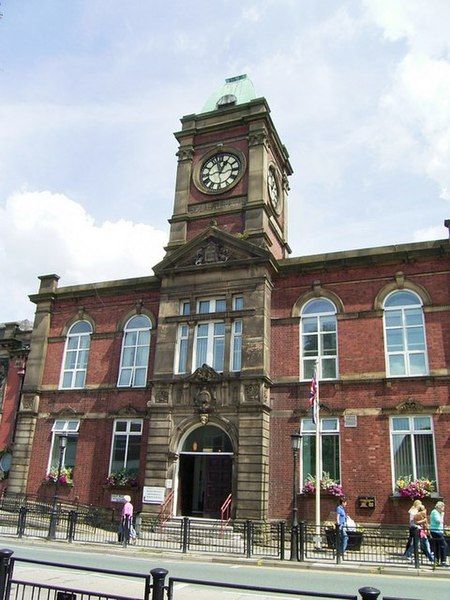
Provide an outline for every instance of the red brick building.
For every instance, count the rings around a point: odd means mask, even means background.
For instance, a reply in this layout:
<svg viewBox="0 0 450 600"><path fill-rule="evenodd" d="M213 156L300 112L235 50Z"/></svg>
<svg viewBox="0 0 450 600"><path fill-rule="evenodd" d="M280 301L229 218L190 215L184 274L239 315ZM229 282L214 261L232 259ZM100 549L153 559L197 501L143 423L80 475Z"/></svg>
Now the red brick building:
<svg viewBox="0 0 450 600"><path fill-rule="evenodd" d="M308 406L310 382L317 362L320 404L321 473L343 487L357 521L388 522L404 521L405 501L399 497L398 481L430 480L434 497L450 497L449 452L450 298L449 239L292 258L287 239L288 178L292 171L288 155L274 127L266 100L255 98L250 81L244 76L230 79L207 104L201 114L182 117L182 129L175 134L179 144L175 198L165 259L154 267L154 276L59 288L57 275L42 276L38 293L30 297L36 305L36 316L19 414L9 491L47 496L53 493L45 478L60 467L66 481L58 492L83 503L109 505L127 491L141 510L155 514L167 498L174 514L218 518L223 501L231 494L235 518L275 519L289 518L292 500L293 457L289 435L300 426L302 440L297 481L300 517L312 518L312 499L304 485L315 472L315 433ZM323 518L337 501L324 490Z"/></svg>

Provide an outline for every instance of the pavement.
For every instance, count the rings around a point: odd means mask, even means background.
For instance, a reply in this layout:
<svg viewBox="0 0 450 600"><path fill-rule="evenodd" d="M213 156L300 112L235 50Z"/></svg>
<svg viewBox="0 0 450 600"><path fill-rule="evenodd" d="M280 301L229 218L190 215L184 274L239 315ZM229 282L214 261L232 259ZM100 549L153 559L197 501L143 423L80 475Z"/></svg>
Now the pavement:
<svg viewBox="0 0 450 600"><path fill-rule="evenodd" d="M24 539L0 537L0 545L5 548L11 547L17 549L21 547L62 551L57 559L46 559L50 562L62 561L64 551L101 554L105 554L105 569L109 568L107 557L134 557L154 562L159 558L172 561L182 562L215 563L225 565L268 567L279 569L301 571L314 571L318 573L368 574L430 578L442 580L450 580L450 568L433 568L428 566L417 569L407 563L401 566L389 565L373 565L365 563L343 563L339 565L329 562L296 562L259 558L248 559L243 557L171 552L131 546L124 548L118 545L99 545L75 542L71 543L28 538ZM144 581L131 578L121 579L110 575L90 572L88 576L81 571L71 571L44 566L40 567L18 562L14 574L15 579L19 578L31 583L36 583L86 590L88 584L90 592L143 599ZM186 583L174 583L174 596L176 600L208 600L221 598L229 600L248 600L249 591L197 586ZM255 600L273 600L274 594L250 593ZM290 585L283 585L285 589Z"/></svg>

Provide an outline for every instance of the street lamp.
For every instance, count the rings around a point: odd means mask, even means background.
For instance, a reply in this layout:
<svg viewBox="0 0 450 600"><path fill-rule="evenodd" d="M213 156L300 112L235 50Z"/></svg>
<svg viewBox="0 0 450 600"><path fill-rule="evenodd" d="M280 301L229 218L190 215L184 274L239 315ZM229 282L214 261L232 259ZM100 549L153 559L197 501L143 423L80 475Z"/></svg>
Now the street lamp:
<svg viewBox="0 0 450 600"><path fill-rule="evenodd" d="M301 442L302 436L298 430L291 433L291 445L293 453L293 485L292 508L291 536L290 559L292 561L298 561L298 518L297 495L297 469L299 452L301 447Z"/></svg>
<svg viewBox="0 0 450 600"><path fill-rule="evenodd" d="M55 485L52 505L50 517L50 523L49 528L48 539L52 540L56 538L57 514L56 505L57 507L57 495L60 483L60 479L64 454L67 444L67 436L59 436L59 456L57 474Z"/></svg>

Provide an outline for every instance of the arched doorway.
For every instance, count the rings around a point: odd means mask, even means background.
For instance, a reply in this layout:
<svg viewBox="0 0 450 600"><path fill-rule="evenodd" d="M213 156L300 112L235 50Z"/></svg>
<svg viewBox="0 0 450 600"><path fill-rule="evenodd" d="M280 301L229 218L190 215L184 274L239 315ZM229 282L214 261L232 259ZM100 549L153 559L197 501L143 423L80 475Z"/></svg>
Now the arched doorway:
<svg viewBox="0 0 450 600"><path fill-rule="evenodd" d="M222 429L213 425L205 425L196 428L190 432L182 443L179 454L178 487L179 496L178 501L179 513L184 516L216 519L220 517L220 509L224 501L231 492L232 484L232 462L233 452L230 438Z"/></svg>

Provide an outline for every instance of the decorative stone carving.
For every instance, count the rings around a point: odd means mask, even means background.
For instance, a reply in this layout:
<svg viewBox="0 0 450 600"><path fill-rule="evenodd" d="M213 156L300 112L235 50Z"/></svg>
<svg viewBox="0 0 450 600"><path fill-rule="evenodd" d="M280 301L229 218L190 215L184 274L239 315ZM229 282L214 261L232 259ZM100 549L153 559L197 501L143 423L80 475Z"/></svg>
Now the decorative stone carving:
<svg viewBox="0 0 450 600"><path fill-rule="evenodd" d="M269 146L268 139L268 137L266 131L258 131L256 132L250 133L248 137L248 143L249 147L259 146L260 145L264 145L267 147Z"/></svg>
<svg viewBox="0 0 450 600"><path fill-rule="evenodd" d="M21 412L28 412L37 413L39 405L39 396L32 394L24 394L22 397L21 404L20 408Z"/></svg>
<svg viewBox="0 0 450 600"><path fill-rule="evenodd" d="M215 402L210 391L208 390L206 386L203 386L194 397L193 404L196 410L200 413L208 413L212 411L214 406Z"/></svg>
<svg viewBox="0 0 450 600"><path fill-rule="evenodd" d="M121 416L132 416L144 414L140 411L130 404L127 405L117 410L116 415Z"/></svg>
<svg viewBox="0 0 450 600"><path fill-rule="evenodd" d="M197 214L197 213L214 212L219 209L230 208L238 208L243 206L244 202L244 198L240 197L235 198L231 198L200 203L190 204L187 212Z"/></svg>
<svg viewBox="0 0 450 600"><path fill-rule="evenodd" d="M85 308L84 306L80 306L78 309L78 318L79 320L83 320L85 315Z"/></svg>
<svg viewBox="0 0 450 600"><path fill-rule="evenodd" d="M407 400L397 405L396 408L397 411L403 413L408 413L423 412L424 408L421 403L417 402L414 398L408 398Z"/></svg>
<svg viewBox="0 0 450 600"><path fill-rule="evenodd" d="M194 155L194 151L193 146L188 146L184 147L180 147L176 155L178 158L178 162L187 161L192 161Z"/></svg>
<svg viewBox="0 0 450 600"><path fill-rule="evenodd" d="M0 359L0 391L3 385L3 384L6 379L8 368L8 359L4 358Z"/></svg>
<svg viewBox="0 0 450 600"><path fill-rule="evenodd" d="M141 299L140 299L136 301L135 305L136 309L136 312L139 316L142 312L143 304L143 300Z"/></svg>
<svg viewBox="0 0 450 600"><path fill-rule="evenodd" d="M401 271L400 271L395 274L395 280L397 285L399 289L404 289L405 281L405 277L403 272Z"/></svg>
<svg viewBox="0 0 450 600"><path fill-rule="evenodd" d="M59 410L52 413L55 417L65 417L69 418L82 415L84 413L77 410L70 406L66 406L68 407L64 407Z"/></svg>
<svg viewBox="0 0 450 600"><path fill-rule="evenodd" d="M170 393L169 388L165 386L166 387L161 387L156 390L155 395L155 399L156 403L165 404L169 402Z"/></svg>
<svg viewBox="0 0 450 600"><path fill-rule="evenodd" d="M186 379L187 381L192 382L196 382L200 383L207 382L217 382L221 381L221 375L214 370L213 368L206 364L204 364L198 368L190 375Z"/></svg>
<svg viewBox="0 0 450 600"><path fill-rule="evenodd" d="M209 264L219 262L227 262L229 259L229 253L228 249L221 244L214 241L210 241L207 245L198 249L194 259L194 264L196 265Z"/></svg>
<svg viewBox="0 0 450 600"><path fill-rule="evenodd" d="M260 399L260 388L259 384L246 384L244 387L244 393L245 401L248 402L258 402Z"/></svg>

